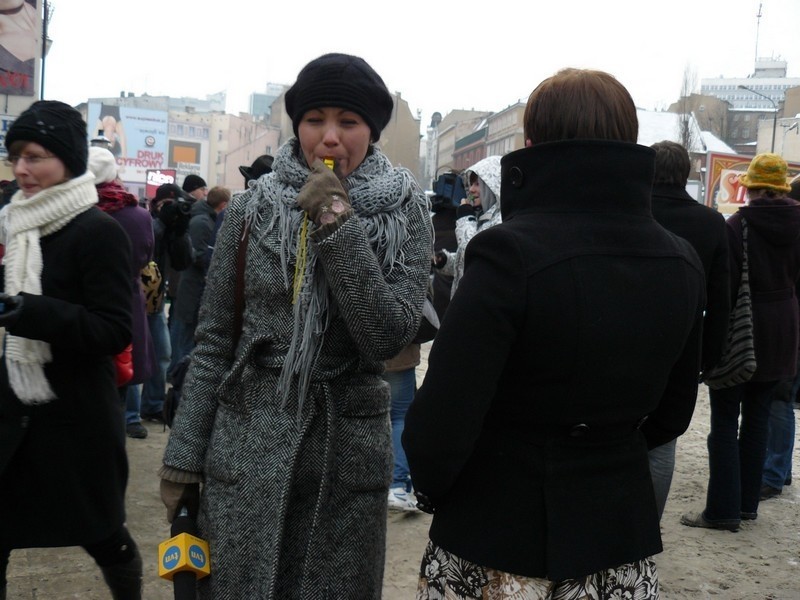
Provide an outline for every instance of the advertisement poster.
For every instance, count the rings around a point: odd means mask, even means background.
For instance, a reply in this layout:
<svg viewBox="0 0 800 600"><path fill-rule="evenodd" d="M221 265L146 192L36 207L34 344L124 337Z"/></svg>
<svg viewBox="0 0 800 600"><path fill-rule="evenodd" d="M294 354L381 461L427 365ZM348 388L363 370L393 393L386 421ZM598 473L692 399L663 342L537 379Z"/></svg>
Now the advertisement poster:
<svg viewBox="0 0 800 600"><path fill-rule="evenodd" d="M101 133L112 142L111 150L117 159L119 167L119 175L124 183L147 184L147 171L167 168L168 113L164 111L137 108L89 102L87 118L89 139Z"/></svg>
<svg viewBox="0 0 800 600"><path fill-rule="evenodd" d="M34 92L34 61L39 57L41 48L40 22L37 0L26 0L19 7L3 11L0 15L0 93L9 95L32 96Z"/></svg>
<svg viewBox="0 0 800 600"><path fill-rule="evenodd" d="M175 184L176 182L177 173L175 169L159 169L157 170L147 170L146 175L146 181L145 196L150 199L154 198L158 187L164 184Z"/></svg>
<svg viewBox="0 0 800 600"><path fill-rule="evenodd" d="M739 182L739 176L745 174L753 157L749 156L709 152L707 156L707 175L705 205L716 209L724 215L732 214L745 204L745 189ZM788 162L788 182L800 174L800 163Z"/></svg>

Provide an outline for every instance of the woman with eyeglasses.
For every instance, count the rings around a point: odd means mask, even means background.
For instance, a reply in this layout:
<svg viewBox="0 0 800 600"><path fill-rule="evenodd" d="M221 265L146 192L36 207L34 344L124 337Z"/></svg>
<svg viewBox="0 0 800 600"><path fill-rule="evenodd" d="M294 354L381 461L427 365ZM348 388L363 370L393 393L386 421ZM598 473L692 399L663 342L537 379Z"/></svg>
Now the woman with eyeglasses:
<svg viewBox="0 0 800 600"><path fill-rule="evenodd" d="M124 497L128 473L124 428L112 357L122 351L131 340L131 245L123 228L110 216L98 209L94 176L87 171L87 126L78 111L58 101L38 101L20 115L8 130L5 142L19 190L0 214L0 241L5 247L0 298L0 325L6 329L0 371L0 600L6 599L6 570L11 550L34 547L82 546L97 562L115 600L141 599L142 561L136 545L125 527Z"/></svg>

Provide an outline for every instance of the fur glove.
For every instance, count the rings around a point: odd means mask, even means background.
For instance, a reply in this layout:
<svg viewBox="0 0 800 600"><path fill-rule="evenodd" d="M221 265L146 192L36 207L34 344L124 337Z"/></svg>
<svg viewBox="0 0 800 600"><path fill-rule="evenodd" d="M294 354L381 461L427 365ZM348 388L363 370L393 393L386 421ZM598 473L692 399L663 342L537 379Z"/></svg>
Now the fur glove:
<svg viewBox="0 0 800 600"><path fill-rule="evenodd" d="M321 160L317 159L314 163L310 176L299 192L297 198L297 204L308 213L309 218L318 225L326 225L334 222L338 216L342 215L351 209L348 197L339 180L333 171L324 164Z"/></svg>

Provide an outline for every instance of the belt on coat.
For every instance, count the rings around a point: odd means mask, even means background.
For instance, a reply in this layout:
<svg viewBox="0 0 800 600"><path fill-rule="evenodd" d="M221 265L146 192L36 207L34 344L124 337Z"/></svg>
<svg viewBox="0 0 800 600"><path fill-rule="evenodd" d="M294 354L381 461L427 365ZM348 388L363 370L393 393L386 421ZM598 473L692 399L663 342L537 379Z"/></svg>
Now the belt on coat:
<svg viewBox="0 0 800 600"><path fill-rule="evenodd" d="M535 436L541 436L547 439L557 439L562 438L567 439L593 441L610 440L630 435L640 429L649 416L645 415L637 421L622 423L591 423L583 422L568 424L536 424L528 430Z"/></svg>

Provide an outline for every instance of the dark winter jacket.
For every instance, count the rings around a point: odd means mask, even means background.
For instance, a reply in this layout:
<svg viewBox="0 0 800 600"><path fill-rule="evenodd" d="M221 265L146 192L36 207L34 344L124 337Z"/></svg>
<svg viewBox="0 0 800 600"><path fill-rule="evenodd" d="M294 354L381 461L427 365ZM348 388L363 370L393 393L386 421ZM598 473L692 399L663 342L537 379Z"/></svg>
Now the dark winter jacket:
<svg viewBox="0 0 800 600"><path fill-rule="evenodd" d="M214 234L217 216L216 211L204 200L195 202L192 206L188 232L192 248L192 263L181 275L177 295L175 299L174 317L188 323L196 323L201 299L205 285L205 280L211 256L209 249Z"/></svg>
<svg viewBox="0 0 800 600"><path fill-rule="evenodd" d="M131 293L130 241L119 223L95 207L72 219L63 229L41 239L43 262L41 295L24 294L23 315L8 331L14 335L49 342L53 360L45 366L45 374L58 398L38 406L23 405L10 390L5 361L0 359L0 548L67 546L82 545L105 540L125 522L124 496L128 472L125 444L124 416L116 386L115 369L112 358L131 341Z"/></svg>
<svg viewBox="0 0 800 600"><path fill-rule="evenodd" d="M192 262L192 247L187 230L178 233L172 228L167 228L154 212L150 212L153 219L154 243L154 259L163 277L161 289L163 290L167 283L168 275L171 271L180 272L189 267Z"/></svg>
<svg viewBox="0 0 800 600"><path fill-rule="evenodd" d="M654 186L652 197L652 209L654 218L665 228L688 241L696 251L703 265L706 278L706 288L707 302L704 320L701 370L715 366L721 356L726 339L731 302L730 293L730 276L727 233L724 217L717 211L696 202L686 191L684 187L662 184Z"/></svg>
<svg viewBox="0 0 800 600"><path fill-rule="evenodd" d="M659 225L651 215L650 198L654 165L653 150L632 144L594 141L571 141L537 145L505 156L502 163L503 223L477 234L468 245L464 277L451 303L431 351L426 377L407 414L403 439L415 488L430 498L436 510L429 536L438 546L474 563L512 573L555 580L576 578L650 556L661 550L659 524L646 451L680 435L690 423L697 390L704 293L703 267L691 246Z"/></svg>
<svg viewBox="0 0 800 600"><path fill-rule="evenodd" d="M754 199L727 220L730 244L731 266L731 292L734 299L739 286L742 260L741 218L746 219L748 226L748 242L749 276L753 315L754 341L757 368L751 381L775 381L794 378L798 348L798 305L794 288L800 274L800 204L796 200L786 199Z"/></svg>

